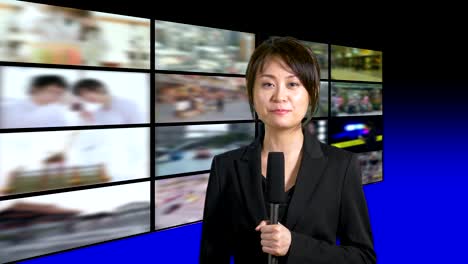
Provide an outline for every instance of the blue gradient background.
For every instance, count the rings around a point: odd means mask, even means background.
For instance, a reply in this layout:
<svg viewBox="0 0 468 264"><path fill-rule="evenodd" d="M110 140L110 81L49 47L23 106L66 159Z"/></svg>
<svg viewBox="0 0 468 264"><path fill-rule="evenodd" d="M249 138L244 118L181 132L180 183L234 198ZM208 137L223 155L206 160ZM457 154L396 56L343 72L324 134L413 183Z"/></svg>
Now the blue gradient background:
<svg viewBox="0 0 468 264"><path fill-rule="evenodd" d="M381 24L383 34L388 33L384 40L383 72L384 76L384 146L383 157L384 182L364 186L370 215L378 264L422 263L467 263L467 255L464 243L468 234L467 200L468 186L467 168L468 158L466 151L468 145L464 137L467 133L466 116L468 112L466 90L466 66L460 63L466 60L466 43L453 41L455 35L448 31L456 27L450 25L438 31L440 20L428 23L433 17L427 17L424 22L410 23L416 19L399 12L398 20L406 19L404 23L385 28ZM70 251L28 261L24 263L158 263L197 263L201 228L201 223L186 226ZM355 32L343 29L343 39L353 40L359 47L359 37L351 36Z"/></svg>

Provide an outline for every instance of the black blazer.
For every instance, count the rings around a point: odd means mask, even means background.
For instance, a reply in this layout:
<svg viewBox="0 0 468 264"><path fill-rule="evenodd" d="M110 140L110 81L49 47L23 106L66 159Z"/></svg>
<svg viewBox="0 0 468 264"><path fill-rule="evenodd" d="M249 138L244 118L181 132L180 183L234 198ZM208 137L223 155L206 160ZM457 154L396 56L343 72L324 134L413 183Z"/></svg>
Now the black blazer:
<svg viewBox="0 0 468 264"><path fill-rule="evenodd" d="M292 241L287 255L279 257L279 263L293 264L298 263L332 263L367 264L376 263L376 257L365 195L363 194L360 166L356 154L322 143L306 129L302 128L304 135L303 153L295 185L295 189L287 213L286 223L281 223L291 231ZM219 264L230 263L230 255L234 256L235 263L267 263L267 254L262 251L260 232L254 229L261 221L269 218L262 191L261 155L264 133L260 134L251 144L217 155L213 158L204 207L199 262L204 263L214 263ZM341 245L336 245L337 235Z"/></svg>

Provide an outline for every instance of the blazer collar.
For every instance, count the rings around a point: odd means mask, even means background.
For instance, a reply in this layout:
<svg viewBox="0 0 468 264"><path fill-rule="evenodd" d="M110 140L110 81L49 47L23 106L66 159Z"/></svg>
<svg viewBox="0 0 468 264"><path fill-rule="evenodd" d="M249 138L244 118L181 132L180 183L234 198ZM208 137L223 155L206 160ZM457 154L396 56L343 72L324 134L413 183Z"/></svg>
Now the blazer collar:
<svg viewBox="0 0 468 264"><path fill-rule="evenodd" d="M302 131L304 135L303 148L303 153L296 180L294 193L291 199L287 213L286 223L281 224L292 230L311 201L313 193L324 171L328 159L321 148L320 141L305 128L303 126ZM261 149L263 144L264 130L260 129L259 135L245 148L239 160L235 160L237 172L237 178L241 187L241 195L251 217L254 222L253 225L257 225L262 220L269 219L269 213L265 204L262 187L261 162Z"/></svg>

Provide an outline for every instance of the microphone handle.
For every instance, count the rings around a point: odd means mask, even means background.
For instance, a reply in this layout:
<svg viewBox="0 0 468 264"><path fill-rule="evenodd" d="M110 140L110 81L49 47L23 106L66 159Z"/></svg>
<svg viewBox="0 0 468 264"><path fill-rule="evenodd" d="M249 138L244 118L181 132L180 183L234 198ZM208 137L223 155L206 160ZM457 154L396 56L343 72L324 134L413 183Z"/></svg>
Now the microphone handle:
<svg viewBox="0 0 468 264"><path fill-rule="evenodd" d="M276 224L278 223L279 213L279 204L274 203L270 203L270 224ZM277 256L276 256L269 254L268 255L268 264L278 264L278 260Z"/></svg>

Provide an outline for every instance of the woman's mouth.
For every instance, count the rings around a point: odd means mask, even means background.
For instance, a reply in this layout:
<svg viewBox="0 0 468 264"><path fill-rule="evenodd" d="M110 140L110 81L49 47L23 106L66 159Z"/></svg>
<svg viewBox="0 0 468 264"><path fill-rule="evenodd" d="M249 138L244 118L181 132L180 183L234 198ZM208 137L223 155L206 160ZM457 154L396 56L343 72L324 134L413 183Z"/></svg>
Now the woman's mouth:
<svg viewBox="0 0 468 264"><path fill-rule="evenodd" d="M284 115L290 112L290 110L284 109L278 109L270 111L271 112L274 114L280 115Z"/></svg>

